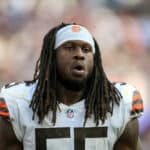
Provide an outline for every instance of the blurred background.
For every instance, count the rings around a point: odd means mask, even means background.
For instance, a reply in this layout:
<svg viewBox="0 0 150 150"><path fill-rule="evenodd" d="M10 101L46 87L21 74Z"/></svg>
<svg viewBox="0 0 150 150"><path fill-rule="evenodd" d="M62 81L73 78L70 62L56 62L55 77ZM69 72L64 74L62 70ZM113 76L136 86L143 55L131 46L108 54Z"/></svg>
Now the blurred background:
<svg viewBox="0 0 150 150"><path fill-rule="evenodd" d="M59 1L53 0L49 0L45 1L41 0L0 0L0 87L5 84L16 81L28 80L32 79L36 62L40 54L43 37L52 27L64 22L76 22L85 25L92 33L99 43L103 59L103 64L108 78L114 81L118 81L129 82L139 89L144 100L145 110L144 114L140 119L140 135L144 146L144 150L148 149L150 141L150 109L150 103L149 99L150 95L149 89L150 89L150 15L150 0L63 0Z"/></svg>

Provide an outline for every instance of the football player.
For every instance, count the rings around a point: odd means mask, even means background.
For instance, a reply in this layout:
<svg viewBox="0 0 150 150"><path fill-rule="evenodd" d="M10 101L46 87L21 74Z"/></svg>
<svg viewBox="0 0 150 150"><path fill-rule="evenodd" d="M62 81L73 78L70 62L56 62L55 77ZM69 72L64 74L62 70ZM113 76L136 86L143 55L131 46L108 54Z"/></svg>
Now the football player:
<svg viewBox="0 0 150 150"><path fill-rule="evenodd" d="M63 23L53 28L45 35L41 52L41 54L37 62L33 80L17 83L8 84L1 89L0 100L0 149L4 150L59 150L140 150L141 148L138 130L138 118L143 114L143 102L139 92L136 88L129 84L125 83L113 83L109 81L105 73L102 65L101 54L98 44L93 36L84 26L76 24L65 24Z"/></svg>

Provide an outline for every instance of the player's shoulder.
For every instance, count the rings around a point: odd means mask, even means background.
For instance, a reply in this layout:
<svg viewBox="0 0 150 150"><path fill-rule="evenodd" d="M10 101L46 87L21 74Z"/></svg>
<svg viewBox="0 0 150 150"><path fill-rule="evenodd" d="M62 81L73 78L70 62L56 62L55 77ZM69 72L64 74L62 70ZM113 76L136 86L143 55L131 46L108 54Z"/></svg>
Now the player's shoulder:
<svg viewBox="0 0 150 150"><path fill-rule="evenodd" d="M143 100L143 99L139 90L133 85L129 83L122 82L118 82L114 84L114 85L118 90L122 96L122 102L121 102L124 107L127 107L129 110L131 115L134 116L138 114L140 115L143 114L144 107Z"/></svg>
<svg viewBox="0 0 150 150"><path fill-rule="evenodd" d="M22 82L12 83L5 85L1 88L0 97L0 117L10 120L11 116L18 111L18 108L21 109L23 108L18 106L21 104L27 104L27 107L32 97L33 92L35 88L35 83L30 82L26 82L24 81Z"/></svg>
<svg viewBox="0 0 150 150"><path fill-rule="evenodd" d="M28 81L24 81L20 82L15 82L8 84L4 85L1 89L0 97L6 98L4 97L10 98L8 97L15 99L29 99L32 95L35 89L36 83L35 83Z"/></svg>
<svg viewBox="0 0 150 150"><path fill-rule="evenodd" d="M130 93L131 93L136 90L137 90L137 88L131 84L130 83L122 82L115 82L114 85L121 93L121 94L125 94L125 92Z"/></svg>
<svg viewBox="0 0 150 150"><path fill-rule="evenodd" d="M142 99L140 92L135 86L129 83L121 82L117 82L115 83L114 84L114 85L118 90L122 96L124 101L127 102L131 102L135 100L137 99L135 98L140 99Z"/></svg>
<svg viewBox="0 0 150 150"><path fill-rule="evenodd" d="M114 84L114 85L118 90L122 96L124 100L128 100L126 101L127 103L129 99L130 100L133 100L133 97L135 100L135 96L138 96L136 95L140 96L140 99L142 99L141 96L140 91L133 85L129 83L121 82L117 82L115 83Z"/></svg>

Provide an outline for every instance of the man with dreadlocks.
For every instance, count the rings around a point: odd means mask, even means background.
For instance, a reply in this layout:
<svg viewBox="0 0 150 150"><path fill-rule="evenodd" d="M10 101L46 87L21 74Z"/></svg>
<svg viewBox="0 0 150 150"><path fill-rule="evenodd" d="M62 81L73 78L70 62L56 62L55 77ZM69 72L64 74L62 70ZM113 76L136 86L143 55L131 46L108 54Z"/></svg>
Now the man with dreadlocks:
<svg viewBox="0 0 150 150"><path fill-rule="evenodd" d="M143 113L143 103L140 94L136 88L129 84L123 83L111 83L106 76L102 66L101 56L99 47L96 41L85 27L77 24L64 24L64 23L50 30L46 35L44 39L41 54L37 62L33 80L16 84L16 82L5 86L1 89L0 108L0 150L63 150L137 150L141 149L140 146L138 134L138 117Z"/></svg>

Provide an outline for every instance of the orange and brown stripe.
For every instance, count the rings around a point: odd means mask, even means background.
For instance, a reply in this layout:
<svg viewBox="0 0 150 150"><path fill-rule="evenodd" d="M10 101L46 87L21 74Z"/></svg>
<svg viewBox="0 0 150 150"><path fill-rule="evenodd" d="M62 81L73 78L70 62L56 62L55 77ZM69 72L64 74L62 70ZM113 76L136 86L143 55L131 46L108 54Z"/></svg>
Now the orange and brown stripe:
<svg viewBox="0 0 150 150"><path fill-rule="evenodd" d="M4 99L5 98L0 98L0 116L3 117L7 118L8 120L10 118L10 114L9 113L8 108Z"/></svg>
<svg viewBox="0 0 150 150"><path fill-rule="evenodd" d="M143 105L143 101L141 96L139 92L137 91L136 90L133 94L132 103L131 114L140 113L138 112L143 112L144 106Z"/></svg>

